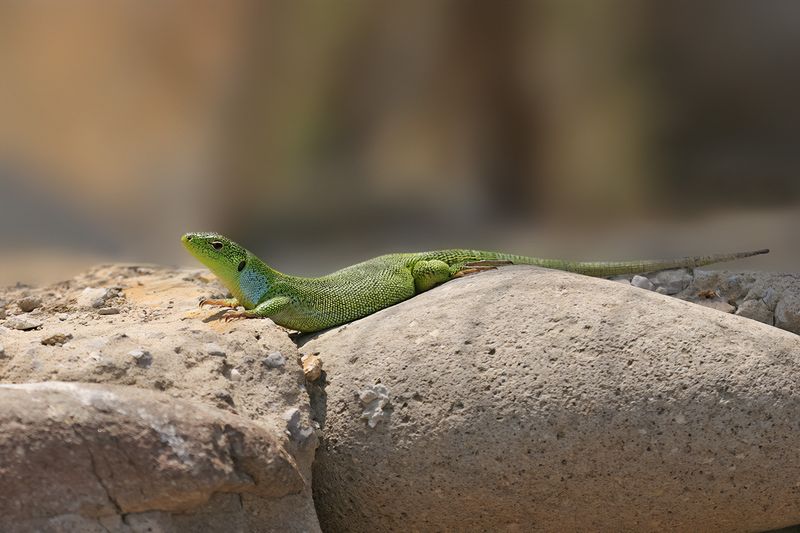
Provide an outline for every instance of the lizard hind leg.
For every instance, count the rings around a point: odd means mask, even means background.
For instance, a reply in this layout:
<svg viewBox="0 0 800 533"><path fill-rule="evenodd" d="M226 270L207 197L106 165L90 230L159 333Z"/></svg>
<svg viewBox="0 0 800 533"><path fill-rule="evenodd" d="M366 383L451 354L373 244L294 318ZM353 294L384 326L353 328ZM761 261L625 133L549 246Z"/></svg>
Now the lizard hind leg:
<svg viewBox="0 0 800 533"><path fill-rule="evenodd" d="M455 265L451 267L452 278L456 278L489 270L495 270L500 266L510 265L514 263L507 260L479 260Z"/></svg>
<svg viewBox="0 0 800 533"><path fill-rule="evenodd" d="M414 281L416 293L418 293L426 291L439 284L452 279L453 275L450 265L443 261L439 260L423 260L415 263L412 268L412 274Z"/></svg>

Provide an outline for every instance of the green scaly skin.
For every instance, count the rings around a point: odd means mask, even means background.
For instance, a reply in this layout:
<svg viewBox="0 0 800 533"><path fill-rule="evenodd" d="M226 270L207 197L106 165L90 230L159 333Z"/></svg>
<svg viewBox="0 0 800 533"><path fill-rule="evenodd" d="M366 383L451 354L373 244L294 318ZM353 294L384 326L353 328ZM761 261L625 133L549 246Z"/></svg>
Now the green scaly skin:
<svg viewBox="0 0 800 533"><path fill-rule="evenodd" d="M317 278L300 277L283 274L271 268L249 251L222 235L211 233L188 233L182 237L182 242L191 254L210 269L230 291L235 298L220 300L204 300L200 305L215 305L234 308L241 305L246 311L230 311L224 315L224 319L265 317L284 327L302 332L313 332L352 321L403 301L453 278L507 264L524 264L600 277L641 273L677 268L690 268L768 253L768 250L692 257L678 259L604 262L577 262L529 257L503 253L459 249L414 253L399 253L380 256Z"/></svg>

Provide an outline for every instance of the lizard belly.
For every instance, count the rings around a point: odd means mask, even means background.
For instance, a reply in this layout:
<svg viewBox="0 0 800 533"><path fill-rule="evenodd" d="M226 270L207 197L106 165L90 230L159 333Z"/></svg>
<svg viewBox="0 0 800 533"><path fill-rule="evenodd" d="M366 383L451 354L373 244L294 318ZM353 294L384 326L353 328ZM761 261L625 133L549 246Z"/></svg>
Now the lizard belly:
<svg viewBox="0 0 800 533"><path fill-rule="evenodd" d="M297 286L293 304L271 318L279 325L304 332L318 331L358 319L412 297L415 293L413 278L409 269L403 267L370 275L348 276L337 274L311 280L302 286Z"/></svg>

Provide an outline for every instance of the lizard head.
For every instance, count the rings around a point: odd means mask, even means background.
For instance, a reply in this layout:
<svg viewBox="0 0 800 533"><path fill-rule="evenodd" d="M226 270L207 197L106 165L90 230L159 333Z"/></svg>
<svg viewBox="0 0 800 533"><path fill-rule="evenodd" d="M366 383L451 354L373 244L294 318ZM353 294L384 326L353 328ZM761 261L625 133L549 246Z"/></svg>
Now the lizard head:
<svg viewBox="0 0 800 533"><path fill-rule="evenodd" d="M228 289L234 292L238 288L240 274L245 268L251 256L246 249L226 237L216 233L204 233L188 233L182 236L182 241L187 250L197 259L212 271Z"/></svg>

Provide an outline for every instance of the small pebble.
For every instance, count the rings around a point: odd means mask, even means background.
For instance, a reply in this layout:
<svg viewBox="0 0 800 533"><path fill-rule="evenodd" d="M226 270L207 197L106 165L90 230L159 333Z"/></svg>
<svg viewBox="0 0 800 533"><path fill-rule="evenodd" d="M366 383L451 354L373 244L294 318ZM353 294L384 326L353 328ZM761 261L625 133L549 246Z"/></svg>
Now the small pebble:
<svg viewBox="0 0 800 533"><path fill-rule="evenodd" d="M136 361L137 366L144 367L148 367L152 362L152 356L148 351L140 349L136 349L129 352L128 351L128 355L132 357Z"/></svg>
<svg viewBox="0 0 800 533"><path fill-rule="evenodd" d="M278 351L270 353L263 361L263 364L269 368L275 368L284 367L286 360L282 353Z"/></svg>
<svg viewBox="0 0 800 533"><path fill-rule="evenodd" d="M370 428L374 428L384 418L384 409L390 402L388 388L384 385L380 384L376 384L363 389L359 394L359 399L362 404L364 409L360 418L366 420Z"/></svg>
<svg viewBox="0 0 800 533"><path fill-rule="evenodd" d="M692 275L685 269L676 269L672 270L666 270L657 273L649 279L657 288L657 292L668 295L677 294L686 288L693 279Z"/></svg>
<svg viewBox="0 0 800 533"><path fill-rule="evenodd" d="M214 343L208 343L204 345L205 352L210 355L213 356L225 357L226 353L218 344Z"/></svg>
<svg viewBox="0 0 800 533"><path fill-rule="evenodd" d="M39 328L43 325L44 322L33 319L23 317L19 316L9 318L6 322L4 326L14 329L18 330L25 331L33 330Z"/></svg>
<svg viewBox="0 0 800 533"><path fill-rule="evenodd" d="M60 313L56 315L59 320L62 321L66 321L69 317L66 313Z"/></svg>
<svg viewBox="0 0 800 533"><path fill-rule="evenodd" d="M96 288L86 287L77 298L77 305L84 308L98 308L102 307L110 296L110 291L105 288Z"/></svg>
<svg viewBox="0 0 800 533"><path fill-rule="evenodd" d="M52 346L62 346L71 339L73 338L72 334L67 334L57 333L41 340L41 345Z"/></svg>
<svg viewBox="0 0 800 533"><path fill-rule="evenodd" d="M322 361L318 356L309 354L302 357L301 360L304 374L307 380L312 382L316 380L321 376L322 368Z"/></svg>
<svg viewBox="0 0 800 533"><path fill-rule="evenodd" d="M639 275L635 275L631 281L631 285L640 288L651 291L655 289L654 284L646 277Z"/></svg>
<svg viewBox="0 0 800 533"><path fill-rule="evenodd" d="M5 355L5 348L1 343L0 345L0 357L6 356Z"/></svg>
<svg viewBox="0 0 800 533"><path fill-rule="evenodd" d="M28 297L20 300L16 303L23 312L28 313L41 306L42 302L40 299L32 297Z"/></svg>
<svg viewBox="0 0 800 533"><path fill-rule="evenodd" d="M233 381L240 381L242 377L241 373L236 369L235 368L231 370L230 375L230 379Z"/></svg>
<svg viewBox="0 0 800 533"><path fill-rule="evenodd" d="M120 313L120 309L118 308L111 307L109 308L102 308L98 310L98 314L101 315L115 315Z"/></svg>

